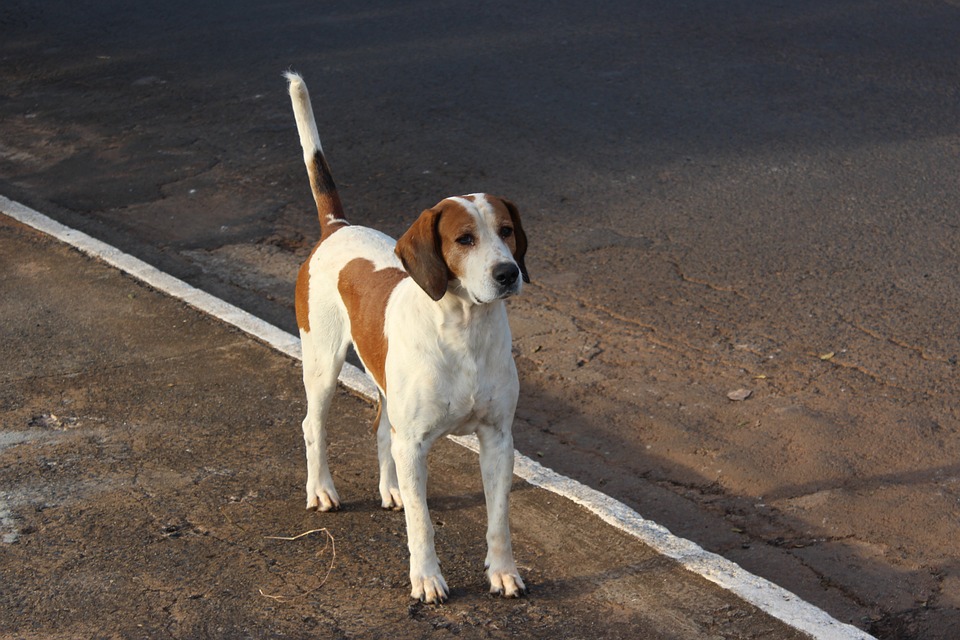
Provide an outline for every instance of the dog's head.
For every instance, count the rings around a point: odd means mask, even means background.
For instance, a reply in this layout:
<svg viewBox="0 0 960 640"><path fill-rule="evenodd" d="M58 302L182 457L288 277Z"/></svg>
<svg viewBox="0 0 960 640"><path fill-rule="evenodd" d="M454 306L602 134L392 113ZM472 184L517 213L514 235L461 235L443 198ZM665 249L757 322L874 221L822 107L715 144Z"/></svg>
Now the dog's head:
<svg viewBox="0 0 960 640"><path fill-rule="evenodd" d="M516 206L507 200L485 194L474 194L465 196L447 198L424 212L397 242L396 253L413 280L434 300L440 300L449 288L451 292L475 304L482 304L519 293L523 282L530 282L524 263L527 242Z"/></svg>

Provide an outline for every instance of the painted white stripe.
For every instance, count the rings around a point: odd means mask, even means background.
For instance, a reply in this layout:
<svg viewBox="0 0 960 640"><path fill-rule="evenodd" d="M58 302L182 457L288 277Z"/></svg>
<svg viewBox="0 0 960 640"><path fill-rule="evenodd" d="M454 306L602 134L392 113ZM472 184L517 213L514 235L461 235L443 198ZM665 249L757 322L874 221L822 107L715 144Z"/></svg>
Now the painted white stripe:
<svg viewBox="0 0 960 640"><path fill-rule="evenodd" d="M676 536L664 527L643 517L622 502L547 468L515 451L515 474L527 482L566 498L585 508L612 526L633 536L659 553L676 560L690 571L720 586L772 616L818 640L868 640L874 637L861 630L837 620L824 611L804 601L792 593L767 580L749 573L731 561L705 550L694 542ZM301 359L300 339L216 297L204 292L88 235L65 226L25 206L0 196L0 211L8 216L94 256L152 286L240 329L295 359ZM346 363L339 381L353 392L375 402L378 396L377 388L363 371ZM458 437L450 436L451 440L475 452L479 450L476 436Z"/></svg>

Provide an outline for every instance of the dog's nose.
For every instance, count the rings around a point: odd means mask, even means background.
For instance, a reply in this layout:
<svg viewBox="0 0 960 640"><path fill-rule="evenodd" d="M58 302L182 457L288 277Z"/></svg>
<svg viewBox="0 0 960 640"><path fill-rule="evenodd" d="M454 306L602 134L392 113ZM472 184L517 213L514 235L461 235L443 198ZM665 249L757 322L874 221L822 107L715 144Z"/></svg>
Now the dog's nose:
<svg viewBox="0 0 960 640"><path fill-rule="evenodd" d="M500 263L494 267L492 273L493 277L501 286L506 287L512 286L517 280L519 276L519 268L514 263Z"/></svg>

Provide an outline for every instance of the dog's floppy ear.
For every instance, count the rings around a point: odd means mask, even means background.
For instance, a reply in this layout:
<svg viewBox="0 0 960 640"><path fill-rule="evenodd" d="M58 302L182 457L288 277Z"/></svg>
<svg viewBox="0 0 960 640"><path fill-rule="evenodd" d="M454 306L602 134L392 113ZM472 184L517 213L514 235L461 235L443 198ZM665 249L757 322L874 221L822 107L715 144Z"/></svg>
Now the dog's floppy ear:
<svg viewBox="0 0 960 640"><path fill-rule="evenodd" d="M500 198L508 210L514 229L515 242L516 248L514 256L521 273L523 281L530 284L530 280L525 266L524 259L527 248L527 239L521 223L518 209L515 204L508 200Z"/></svg>
<svg viewBox="0 0 960 640"><path fill-rule="evenodd" d="M445 295L448 283L448 268L442 256L438 226L441 213L440 209L426 209L407 231L401 236L396 245L395 252L406 270L413 279L433 300L438 301Z"/></svg>

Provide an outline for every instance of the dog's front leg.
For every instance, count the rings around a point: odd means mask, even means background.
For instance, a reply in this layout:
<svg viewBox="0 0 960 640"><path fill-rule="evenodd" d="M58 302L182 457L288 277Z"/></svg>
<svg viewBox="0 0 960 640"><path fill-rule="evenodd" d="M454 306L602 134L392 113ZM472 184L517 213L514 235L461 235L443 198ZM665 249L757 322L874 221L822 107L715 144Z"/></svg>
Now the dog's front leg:
<svg viewBox="0 0 960 640"><path fill-rule="evenodd" d="M403 435L398 432L393 435L391 448L396 467L397 475L405 516L410 557L410 576L412 587L411 596L427 603L441 603L447 600L449 591L441 572L434 544L434 529L430 519L426 501L427 473L427 455L432 441L416 436Z"/></svg>
<svg viewBox="0 0 960 640"><path fill-rule="evenodd" d="M511 488L514 464L513 440L509 425L493 427L482 426L477 432L480 446L480 462L488 517L487 540L488 549L485 565L487 569L491 592L506 597L518 597L527 590L519 574L513 555L509 523L509 494Z"/></svg>

